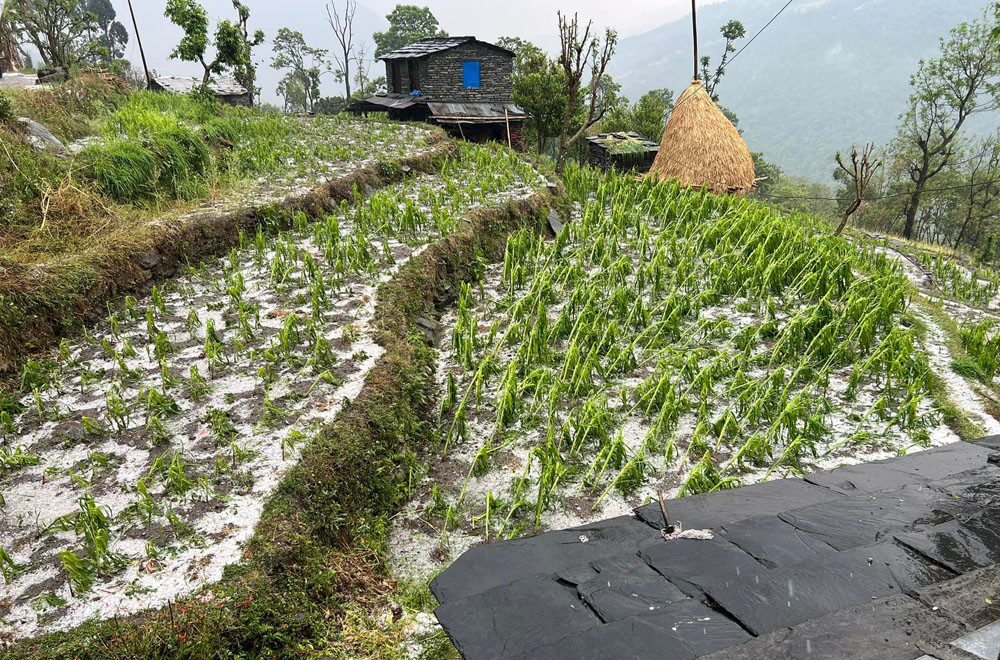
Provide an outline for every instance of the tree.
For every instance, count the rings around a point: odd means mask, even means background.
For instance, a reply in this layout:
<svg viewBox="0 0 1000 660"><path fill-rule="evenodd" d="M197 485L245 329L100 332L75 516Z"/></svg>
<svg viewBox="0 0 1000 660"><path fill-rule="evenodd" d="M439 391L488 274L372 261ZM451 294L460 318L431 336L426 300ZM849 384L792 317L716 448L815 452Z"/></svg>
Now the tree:
<svg viewBox="0 0 1000 660"><path fill-rule="evenodd" d="M601 119L606 111L601 84L617 44L617 33L610 28L606 30L603 46L598 36L591 37L592 21L588 23L581 35L577 14L570 20L559 11L558 16L561 48L559 58L559 63L564 73L568 91L568 101L565 108L561 125L559 151L556 166L557 173L562 175L571 148L584 134L587 130ZM571 135L570 130L574 109L581 96L583 76L589 65L590 70L589 99L586 117L582 126Z"/></svg>
<svg viewBox="0 0 1000 660"><path fill-rule="evenodd" d="M563 116L569 101L565 75L558 63L550 58L538 47L528 42L522 42L517 48L512 79L514 102L531 116L527 129L535 140L538 152L542 153L548 140L559 135Z"/></svg>
<svg viewBox="0 0 1000 660"><path fill-rule="evenodd" d="M316 114L329 115L336 115L343 111L347 105L344 98L338 96L336 97L326 97L318 99L314 105L313 110Z"/></svg>
<svg viewBox="0 0 1000 660"><path fill-rule="evenodd" d="M124 58L129 39L129 34L124 25L117 20L117 13L110 0L81 0L78 11L82 13L89 13L93 15L94 23L98 33L89 35L89 39L100 46L100 59L106 62L110 62Z"/></svg>
<svg viewBox="0 0 1000 660"><path fill-rule="evenodd" d="M320 98L320 78L322 71L327 65L326 58L327 50L312 48L308 46L301 32L281 27L274 38L272 66L277 70L290 70L279 84L277 92L285 98L286 111L289 111L290 97L285 95L289 93L294 97L294 109L298 111L312 112L316 101Z"/></svg>
<svg viewBox="0 0 1000 660"><path fill-rule="evenodd" d="M23 64L21 47L11 21L10 1L0 6L0 76L5 68L18 69Z"/></svg>
<svg viewBox="0 0 1000 660"><path fill-rule="evenodd" d="M343 13L338 12L335 4L327 6L328 22L333 30L340 49L334 55L336 65L335 76L345 84L345 99L350 99L352 95L351 90L351 76L350 71L351 63L354 58L353 31L353 23L357 5L355 0L345 0Z"/></svg>
<svg viewBox="0 0 1000 660"><path fill-rule="evenodd" d="M368 46L363 43L357 47L356 56L356 64L354 80L355 84L355 90L353 94L353 98L364 99L377 95L385 93L386 87L386 80L385 76L378 76L372 79L369 74Z"/></svg>
<svg viewBox="0 0 1000 660"><path fill-rule="evenodd" d="M251 93L251 104L260 91L256 84L256 68L252 58L252 50L264 42L265 36L263 30L256 30L251 38L248 27L250 12L248 8L238 0L231 0L238 17L239 33L241 37L240 52L236 63L232 65L234 69L234 78Z"/></svg>
<svg viewBox="0 0 1000 660"><path fill-rule="evenodd" d="M230 67L234 68L246 64L244 60L246 53L244 36L241 32L240 27L227 20L219 21L214 37L210 40L207 14L202 6L195 0L168 0L164 15L184 31L184 35L171 54L170 58L200 63L204 70L202 87L207 88L214 74L220 74ZM209 45L215 48L215 58L210 61L205 60ZM253 93L253 88L247 88Z"/></svg>
<svg viewBox="0 0 1000 660"><path fill-rule="evenodd" d="M920 63L918 71L911 79L912 92L907 112L901 117L897 148L901 159L901 167L912 183L906 200L904 234L907 239L912 238L923 195L930 182L947 168L952 161L963 126L974 113L996 108L1000 84L1000 52L992 38L992 29L985 20L964 23L952 30L948 39L941 39L941 57Z"/></svg>
<svg viewBox="0 0 1000 660"><path fill-rule="evenodd" d="M856 147L852 149L850 168L845 164L842 155L838 152L835 159L841 171L847 176L848 186L853 198L845 211L842 219L834 234L837 238L841 235L851 216L861 207L865 200L868 188L876 171L882 167L882 161L873 161L872 157L876 148L872 142L864 147L860 156Z"/></svg>
<svg viewBox="0 0 1000 660"><path fill-rule="evenodd" d="M731 54L736 52L735 41L746 37L746 30L742 23L736 20L731 20L719 29L725 40L725 47L719 64L714 73L710 73L711 63L711 58L707 56L702 57L700 62L705 89L714 102L718 103L719 97L716 91L718 85L725 74L725 69Z"/></svg>
<svg viewBox="0 0 1000 660"><path fill-rule="evenodd" d="M438 21L429 8L412 5L398 5L386 17L390 24L389 30L382 32L377 32L373 36L376 46L375 55L376 59L387 53L393 51L425 38L434 37L447 37L447 33L439 29Z"/></svg>
<svg viewBox="0 0 1000 660"><path fill-rule="evenodd" d="M30 42L38 51L45 63L51 67L68 67L91 53L94 45L87 35L96 32L96 17L92 12L80 11L80 0L19 0L9 8L9 17L16 36L21 40Z"/></svg>
<svg viewBox="0 0 1000 660"><path fill-rule="evenodd" d="M673 107L674 100L672 90L666 89L658 89L647 92L633 105L621 104L609 109L601 123L601 132L634 131L647 140L659 142L662 138L669 115Z"/></svg>
<svg viewBox="0 0 1000 660"><path fill-rule="evenodd" d="M979 237L983 234L986 221L995 219L1000 213L998 206L1000 199L1000 159L1000 134L995 134L978 143L972 150L976 153L963 163L962 172L967 187L963 190L964 217L953 247L957 250L966 236L971 222L975 219L978 226L972 245L978 246Z"/></svg>

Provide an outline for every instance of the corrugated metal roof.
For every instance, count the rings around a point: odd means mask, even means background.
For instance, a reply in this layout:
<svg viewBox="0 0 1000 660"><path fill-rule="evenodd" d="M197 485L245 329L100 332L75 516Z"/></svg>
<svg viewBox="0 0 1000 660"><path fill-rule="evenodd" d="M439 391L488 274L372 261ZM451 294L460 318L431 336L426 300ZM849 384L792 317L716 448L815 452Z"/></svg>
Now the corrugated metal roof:
<svg viewBox="0 0 1000 660"><path fill-rule="evenodd" d="M522 119L528 117L527 113L513 103L493 102L441 102L431 101L426 104L436 119L462 119L485 120Z"/></svg>
<svg viewBox="0 0 1000 660"><path fill-rule="evenodd" d="M514 53L508 50L487 42L482 42L471 36L461 36L459 37L442 37L426 38L404 47L383 55L379 59L384 60L420 58L432 54L448 50L470 42L476 42L508 53L513 57Z"/></svg>
<svg viewBox="0 0 1000 660"><path fill-rule="evenodd" d="M181 94L191 93L201 85L202 78L187 76L158 76L153 80L165 90ZM209 89L218 96L240 96L247 93L246 88L241 85L232 76L220 76L209 83Z"/></svg>

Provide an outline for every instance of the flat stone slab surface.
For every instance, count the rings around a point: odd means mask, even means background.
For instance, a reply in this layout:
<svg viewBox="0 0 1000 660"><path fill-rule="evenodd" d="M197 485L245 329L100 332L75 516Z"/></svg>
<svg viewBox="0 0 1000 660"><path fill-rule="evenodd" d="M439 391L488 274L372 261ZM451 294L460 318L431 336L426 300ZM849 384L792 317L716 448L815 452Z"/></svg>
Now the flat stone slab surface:
<svg viewBox="0 0 1000 660"><path fill-rule="evenodd" d="M996 465L1000 439L961 443L877 463L840 468L802 480L789 479L666 502L670 521L686 530L712 530L709 539L662 538L663 521L658 502L635 510L635 517L621 517L592 525L473 548L435 579L431 588L442 604L436 612L444 628L466 660L501 658L747 659L754 658L865 659L970 658L1000 642L1000 581L1000 466Z"/></svg>

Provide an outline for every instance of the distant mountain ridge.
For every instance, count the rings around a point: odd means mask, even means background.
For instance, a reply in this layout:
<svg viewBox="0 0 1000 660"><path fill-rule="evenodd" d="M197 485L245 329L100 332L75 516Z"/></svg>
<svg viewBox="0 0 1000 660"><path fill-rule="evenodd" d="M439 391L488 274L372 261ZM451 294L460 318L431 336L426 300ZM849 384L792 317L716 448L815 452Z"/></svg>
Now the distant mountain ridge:
<svg viewBox="0 0 1000 660"><path fill-rule="evenodd" d="M721 103L735 112L751 150L758 151L790 173L828 182L832 176L834 152L868 140L883 144L891 140L909 94L909 80L920 59L936 56L940 39L954 26L982 15L986 0L796 0L729 68L718 90ZM622 40L609 72L633 101L650 89L668 87L678 95L690 82L692 74L691 26L689 17ZM749 35L736 48L740 48L779 11L787 0L731 0L699 9L700 51L717 62L724 45L718 28L732 18L743 22Z"/></svg>

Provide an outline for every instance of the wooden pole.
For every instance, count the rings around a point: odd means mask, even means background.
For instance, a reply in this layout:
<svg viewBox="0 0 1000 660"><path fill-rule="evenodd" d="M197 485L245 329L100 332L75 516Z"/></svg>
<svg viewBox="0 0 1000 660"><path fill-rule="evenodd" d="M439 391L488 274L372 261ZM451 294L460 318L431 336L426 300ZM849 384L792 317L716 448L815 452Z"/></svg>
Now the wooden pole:
<svg viewBox="0 0 1000 660"><path fill-rule="evenodd" d="M128 0L128 4L132 20L135 33L139 48L145 75L147 82L147 88L151 88L152 81L145 56L143 47L134 11L131 0Z"/></svg>
<svg viewBox="0 0 1000 660"><path fill-rule="evenodd" d="M694 59L694 75L693 80L698 81L699 79L699 66L698 43L697 18L696 17L696 0L692 0L692 13L693 35Z"/></svg>
<svg viewBox="0 0 1000 660"><path fill-rule="evenodd" d="M508 111L505 106L505 117L506 127L508 142L508 147L512 149L512 142Z"/></svg>

